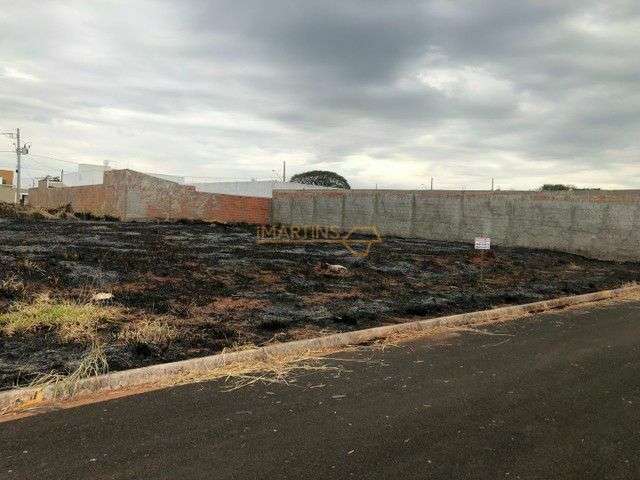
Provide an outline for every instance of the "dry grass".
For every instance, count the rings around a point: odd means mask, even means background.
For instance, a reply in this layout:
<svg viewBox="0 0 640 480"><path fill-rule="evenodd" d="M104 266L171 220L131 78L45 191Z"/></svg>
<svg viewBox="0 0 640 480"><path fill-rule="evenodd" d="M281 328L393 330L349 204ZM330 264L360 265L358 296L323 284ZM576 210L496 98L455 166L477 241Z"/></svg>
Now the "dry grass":
<svg viewBox="0 0 640 480"><path fill-rule="evenodd" d="M379 280L381 285L380 290L383 290L392 289L398 286L403 284L403 281L395 278L389 277L384 277Z"/></svg>
<svg viewBox="0 0 640 480"><path fill-rule="evenodd" d="M128 293L139 294L144 292L149 289L150 289L149 285L141 282L129 282L127 283L123 283L116 285L113 291L121 293Z"/></svg>
<svg viewBox="0 0 640 480"><path fill-rule="evenodd" d="M403 343L426 337L432 337L441 340L457 335L457 328L435 327L425 330L418 330L410 332L393 333L365 344L311 349L307 351L273 355L267 355L264 360L253 360L235 363L219 367L203 373L196 373L173 378L168 384L179 384L221 379L228 383L227 391L235 390L257 383L273 383L288 384L295 383L298 376L305 373L322 372L330 372L337 375L350 371L343 366L351 362L379 364L382 360L376 360L372 357L375 352L394 347L400 347ZM245 344L226 349L221 353L227 353L254 349L256 346L252 344ZM336 357L335 353L358 352L360 356L345 358Z"/></svg>
<svg viewBox="0 0 640 480"><path fill-rule="evenodd" d="M177 328L161 319L144 319L134 323L126 324L121 330L118 335L118 339L127 343L165 346L169 344L179 336Z"/></svg>
<svg viewBox="0 0 640 480"><path fill-rule="evenodd" d="M21 263L21 264L25 271L32 272L42 273L43 269L35 262L29 259L24 259Z"/></svg>
<svg viewBox="0 0 640 480"><path fill-rule="evenodd" d="M203 313L222 313L236 311L245 311L262 309L267 307L271 304L264 300L253 299L249 298L243 298L223 297L210 304L200 309Z"/></svg>
<svg viewBox="0 0 640 480"><path fill-rule="evenodd" d="M271 286L281 284L282 280L280 276L274 272L268 271L261 271L253 277L261 284Z"/></svg>
<svg viewBox="0 0 640 480"><path fill-rule="evenodd" d="M349 371L340 365L329 364L325 356L335 353L350 350L354 350L358 347L343 347L339 348L312 350L301 353L284 354L267 356L264 360L239 362L212 369L206 372L201 372L174 377L169 384L180 384L222 379L228 384L226 391L231 391L257 383L277 383L284 384L295 383L295 374L323 371L338 374ZM238 346L227 351L251 350L254 346L248 345L246 346Z"/></svg>
<svg viewBox="0 0 640 480"><path fill-rule="evenodd" d="M6 278L0 282L0 292L13 295L22 293L25 289L25 284L14 275L11 275Z"/></svg>
<svg viewBox="0 0 640 480"><path fill-rule="evenodd" d="M79 361L73 372L68 375L54 374L46 374L38 378L29 385L30 387L45 388L53 388L53 398L68 397L74 393L83 379L108 373L108 363L102 345L94 341L86 353Z"/></svg>
<svg viewBox="0 0 640 480"><path fill-rule="evenodd" d="M348 291L334 292L323 292L317 293L303 297L304 303L310 305L322 304L337 300L347 300L354 299L363 298L363 293L358 289L355 288Z"/></svg>
<svg viewBox="0 0 640 480"><path fill-rule="evenodd" d="M284 331L275 333L268 343L277 343L282 342L302 340L326 336L340 332L337 329L325 328L314 325L304 325L302 326L290 328Z"/></svg>
<svg viewBox="0 0 640 480"><path fill-rule="evenodd" d="M34 331L40 328L47 328L56 330L62 341L81 341L94 340L96 336L96 327L99 322L105 320L113 320L121 314L120 309L88 303L79 303L67 300L52 300L46 295L40 295L30 303L18 302L12 305L9 312L0 315L0 331L6 335Z"/></svg>
<svg viewBox="0 0 640 480"><path fill-rule="evenodd" d="M477 328L483 325L499 323L516 318L522 318L530 315L505 315L491 320L474 322L468 325L455 327L437 326L428 329L391 334L363 345L344 346L329 348L310 349L306 351L283 354L268 354L259 360L252 359L221 366L207 371L173 376L155 384L154 388L161 388L174 385L220 379L227 383L227 392L258 383L295 384L299 376L306 373L327 372L336 375L350 371L343 366L351 362L381 364L383 360L375 358L374 352L388 348L399 347L404 343L429 336L434 341L446 342L463 331L487 335L510 336ZM75 371L69 376L51 376L39 381L39 385L54 385L58 392L67 394L75 390L79 380L106 372L107 366L101 347L95 343L92 348L82 360ZM576 305L568 308L586 308L603 306L610 302L640 299L640 289L614 299ZM225 349L224 353L255 349L254 344L244 344ZM334 356L339 352L355 352L358 354L342 358ZM635 285L628 283L627 287Z"/></svg>
<svg viewBox="0 0 640 480"><path fill-rule="evenodd" d="M581 307L589 307L593 308L604 307L618 303L634 302L640 300L640 289L633 287L638 287L638 282L630 282L622 285L623 288L630 288L630 290L621 295L612 298L581 304L565 307L566 310L577 309Z"/></svg>
<svg viewBox="0 0 640 480"><path fill-rule="evenodd" d="M459 327L435 326L427 329L404 332L396 332L389 334L384 337L374 340L366 346L370 349L380 351L391 347L398 348L402 346L405 343L427 337L431 337L439 339L447 339L453 336L456 336L458 331L462 328Z"/></svg>
<svg viewBox="0 0 640 480"><path fill-rule="evenodd" d="M47 219L60 218L47 212L46 210L26 205L25 206L12 204L3 202L0 202L0 217L9 218L22 218Z"/></svg>
<svg viewBox="0 0 640 480"><path fill-rule="evenodd" d="M411 332L393 333L382 338L371 341L367 344L311 349L304 352L295 352L286 354L268 355L264 360L240 362L216 368L204 373L197 373L174 378L169 384L179 384L221 379L228 383L227 391L235 390L257 383L277 383L286 384L295 383L298 375L308 373L319 372L330 372L337 375L350 371L342 365L354 362L380 364L381 360L375 360L372 356L375 352L394 347L401 347L403 343L426 337L432 337L441 340L457 335L457 328L435 327L427 330L418 330ZM236 345L230 349L226 349L223 353L255 349L255 344ZM356 358L352 355L347 358L336 357L335 353L356 352L363 354Z"/></svg>

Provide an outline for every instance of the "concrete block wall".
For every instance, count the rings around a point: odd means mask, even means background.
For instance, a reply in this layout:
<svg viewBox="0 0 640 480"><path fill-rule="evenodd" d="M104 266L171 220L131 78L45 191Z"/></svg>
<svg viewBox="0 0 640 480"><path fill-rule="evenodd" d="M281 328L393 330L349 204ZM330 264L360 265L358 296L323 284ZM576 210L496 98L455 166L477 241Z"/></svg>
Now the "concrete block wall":
<svg viewBox="0 0 640 480"><path fill-rule="evenodd" d="M5 185L0 185L0 202L9 203L14 203L16 195L16 189L13 187Z"/></svg>
<svg viewBox="0 0 640 480"><path fill-rule="evenodd" d="M272 224L314 224L335 225L346 231L355 226L376 225L383 235L421 238L446 241L472 242L476 236L490 236L494 245L515 246L562 251L599 259L621 261L640 261L640 190L612 191L524 192L352 190L333 191L274 192L272 208Z"/></svg>
<svg viewBox="0 0 640 480"><path fill-rule="evenodd" d="M169 219L183 219L226 222L226 223L239 222L259 224L268 223L270 212L270 199L196 192L194 187L186 186L130 170L112 170L105 172L103 184L99 185L56 188L33 188L29 190L29 203L34 206L48 209L70 204L75 211L101 216L108 215L122 220Z"/></svg>
<svg viewBox="0 0 640 480"><path fill-rule="evenodd" d="M29 188L28 201L30 205L46 209L56 208L70 204L76 212L91 213L97 216L105 216L120 217L120 212L118 202L113 188L102 185L83 186L60 188L46 188L44 184L36 188Z"/></svg>

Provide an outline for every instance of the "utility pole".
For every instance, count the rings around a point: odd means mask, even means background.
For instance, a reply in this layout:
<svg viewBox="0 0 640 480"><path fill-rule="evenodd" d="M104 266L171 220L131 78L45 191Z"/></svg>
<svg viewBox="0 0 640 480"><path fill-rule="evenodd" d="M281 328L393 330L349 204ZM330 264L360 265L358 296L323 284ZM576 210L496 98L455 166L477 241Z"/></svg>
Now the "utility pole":
<svg viewBox="0 0 640 480"><path fill-rule="evenodd" d="M21 155L25 155L29 153L29 146L27 145L21 146L20 129L16 128L15 134L12 132L2 132L2 134L10 138L15 138L16 142L15 144L16 148L15 152L16 152L17 161L16 170L16 187L15 202L20 204L21 198Z"/></svg>
<svg viewBox="0 0 640 480"><path fill-rule="evenodd" d="M283 165L282 182L285 183L286 181L286 161L283 161Z"/></svg>
<svg viewBox="0 0 640 480"><path fill-rule="evenodd" d="M21 199L21 157L20 134L20 130L18 127L16 130L16 144L17 166L16 171L17 175L16 180L16 204L19 204Z"/></svg>
<svg viewBox="0 0 640 480"><path fill-rule="evenodd" d="M434 182L434 180L432 176L430 179L430 190L433 190Z"/></svg>
<svg viewBox="0 0 640 480"><path fill-rule="evenodd" d="M494 178L492 178L491 181L491 191L494 191Z"/></svg>

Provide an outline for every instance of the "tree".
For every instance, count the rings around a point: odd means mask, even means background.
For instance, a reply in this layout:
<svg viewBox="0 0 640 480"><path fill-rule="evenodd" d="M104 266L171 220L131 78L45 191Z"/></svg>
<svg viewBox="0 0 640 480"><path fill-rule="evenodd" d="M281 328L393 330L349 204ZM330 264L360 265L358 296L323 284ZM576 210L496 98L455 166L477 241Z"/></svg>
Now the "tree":
<svg viewBox="0 0 640 480"><path fill-rule="evenodd" d="M294 175L291 177L290 181L310 185L314 185L335 188L350 189L350 186L346 179L337 173L329 171L314 170Z"/></svg>
<svg viewBox="0 0 640 480"><path fill-rule="evenodd" d="M542 192L543 191L559 191L574 190L575 186L571 185L555 184L546 184L541 187Z"/></svg>
<svg viewBox="0 0 640 480"><path fill-rule="evenodd" d="M567 191L571 190L580 191L593 191L600 190L600 187L594 187L578 188L574 185L554 184L545 184L539 189L542 191Z"/></svg>

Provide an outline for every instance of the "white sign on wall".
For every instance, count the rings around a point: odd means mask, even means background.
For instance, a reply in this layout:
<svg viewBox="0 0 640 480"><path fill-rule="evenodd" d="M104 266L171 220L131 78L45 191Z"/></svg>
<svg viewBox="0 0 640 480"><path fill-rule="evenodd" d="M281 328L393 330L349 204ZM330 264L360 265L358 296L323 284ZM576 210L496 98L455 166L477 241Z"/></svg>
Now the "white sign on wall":
<svg viewBox="0 0 640 480"><path fill-rule="evenodd" d="M476 237L475 240L475 249L478 250L490 250L491 246L491 239L488 237Z"/></svg>

